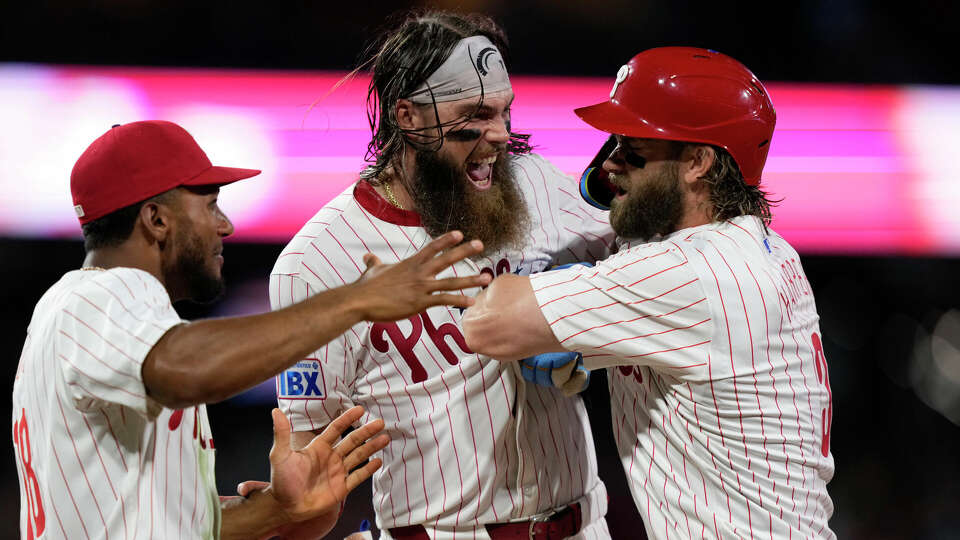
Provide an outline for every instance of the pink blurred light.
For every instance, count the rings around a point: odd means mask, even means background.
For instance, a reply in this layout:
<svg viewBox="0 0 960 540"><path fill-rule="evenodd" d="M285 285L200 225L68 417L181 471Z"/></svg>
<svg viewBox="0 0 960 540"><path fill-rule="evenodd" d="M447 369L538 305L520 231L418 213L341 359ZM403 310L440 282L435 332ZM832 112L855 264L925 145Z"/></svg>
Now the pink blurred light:
<svg viewBox="0 0 960 540"><path fill-rule="evenodd" d="M904 88L806 85L773 83L767 85L778 112L778 128L772 144L763 186L783 201L775 210L774 228L806 253L957 253L958 243L941 243L936 238L959 235L932 235L914 200L914 185L924 180L909 149L911 133L899 127L896 118L902 107ZM263 171L272 184L269 195L257 200L259 208L238 221L236 239L285 242L328 200L353 183L363 165L369 134L365 106L367 77L355 77L330 94L330 88L342 81L343 73L284 72L127 68L43 67L44 74L54 74L60 88L71 88L77 81L95 78L135 89L139 109L160 119L186 108L193 110L214 109L249 118L275 153L273 169ZM606 100L612 80L514 76L513 126L517 131L533 133L532 143L566 172L577 175L592 158L606 136L583 124L573 112L573 108ZM70 207L43 217L49 227L31 232L17 229L15 234L76 236L79 232ZM0 234L11 234L9 225L31 209L18 207L15 194L0 201ZM35 90L53 102L60 94L48 84ZM111 124L141 118L97 118L105 130ZM33 119L39 124L55 125L64 119L51 116ZM17 190L17 179L0 178L0 187ZM0 78L0 85L26 84L9 76ZM229 211L230 189L221 198Z"/></svg>

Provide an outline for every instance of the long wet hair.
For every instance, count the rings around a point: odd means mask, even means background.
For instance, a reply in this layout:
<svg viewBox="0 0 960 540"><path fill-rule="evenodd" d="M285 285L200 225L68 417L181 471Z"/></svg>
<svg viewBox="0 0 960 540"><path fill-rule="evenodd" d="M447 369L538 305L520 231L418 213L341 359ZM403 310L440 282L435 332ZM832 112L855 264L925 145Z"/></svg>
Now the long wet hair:
<svg viewBox="0 0 960 540"><path fill-rule="evenodd" d="M770 199L768 194L758 186L746 185L737 163L727 151L717 146L713 146L716 156L710 170L700 179L709 186L709 196L713 209L713 220L718 221L725 221L743 215L752 215L760 218L765 226L769 226L772 220L771 208L781 201Z"/></svg>
<svg viewBox="0 0 960 540"><path fill-rule="evenodd" d="M458 119L447 125L431 126L423 130L405 130L399 127L396 117L396 101L411 95L449 56L459 41L468 37L481 35L486 37L498 48L506 63L509 49L505 33L491 18L480 14L463 14L435 11L413 11L402 18L401 22L383 33L366 50L360 69L369 67L371 75L367 98L367 116L372 135L365 158L369 164L361 173L361 178L374 181L401 155L405 143L412 143L421 151L437 151L443 144L442 128L452 128L469 121L470 117ZM528 143L529 135L511 132L507 150L515 154L527 153L532 149ZM436 101L422 106L436 109ZM417 134L416 143L406 135ZM477 109L483 104L482 94Z"/></svg>

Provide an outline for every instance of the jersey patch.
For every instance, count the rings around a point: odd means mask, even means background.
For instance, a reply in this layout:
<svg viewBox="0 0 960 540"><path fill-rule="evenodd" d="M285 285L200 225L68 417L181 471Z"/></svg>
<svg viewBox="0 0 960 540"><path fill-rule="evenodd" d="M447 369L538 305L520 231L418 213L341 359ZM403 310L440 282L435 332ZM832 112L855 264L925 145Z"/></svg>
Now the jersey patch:
<svg viewBox="0 0 960 540"><path fill-rule="evenodd" d="M324 376L318 360L306 359L296 364L276 377L277 385L277 394L279 399L322 399L326 397Z"/></svg>

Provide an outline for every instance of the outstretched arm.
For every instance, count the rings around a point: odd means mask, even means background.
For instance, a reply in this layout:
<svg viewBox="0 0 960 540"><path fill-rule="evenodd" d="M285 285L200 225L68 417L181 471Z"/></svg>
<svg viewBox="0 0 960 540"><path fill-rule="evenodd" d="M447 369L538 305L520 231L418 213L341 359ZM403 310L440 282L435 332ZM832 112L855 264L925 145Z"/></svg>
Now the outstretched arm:
<svg viewBox="0 0 960 540"><path fill-rule="evenodd" d="M142 372L145 385L150 396L165 407L177 408L223 400L277 374L361 321L391 321L404 319L437 304L468 308L474 299L461 295L440 292L484 286L491 279L485 274L460 278L436 279L436 275L460 260L481 253L483 244L476 240L454 247L462 241L462 234L456 230L433 241L415 255L396 264L384 265L370 253L363 258L368 268L357 282L320 293L305 301L278 311L253 316L205 320L177 326L169 330L151 350L144 361Z"/></svg>
<svg viewBox="0 0 960 540"><path fill-rule="evenodd" d="M464 313L462 324L467 345L474 351L502 361L513 361L546 352L560 352L565 350L555 336L540 309L528 278L511 274L504 274L493 281L490 286L477 297L475 304Z"/></svg>
<svg viewBox="0 0 960 540"><path fill-rule="evenodd" d="M362 407L353 407L334 420L302 450L292 450L290 442L290 424L278 408L272 411L274 427L274 445L270 452L271 480L269 484L257 484L257 488L251 491L248 486L240 491L247 496L228 499L223 503L221 539L228 540L270 538L277 535L287 538L315 538L324 536L335 524L338 510L349 492L372 475L382 465L379 458L370 459L365 465L359 466L374 453L385 447L389 440L386 434L378 434L383 428L383 420L376 420L363 426L337 442L344 431L364 414ZM326 517L321 524L317 518L322 516Z"/></svg>

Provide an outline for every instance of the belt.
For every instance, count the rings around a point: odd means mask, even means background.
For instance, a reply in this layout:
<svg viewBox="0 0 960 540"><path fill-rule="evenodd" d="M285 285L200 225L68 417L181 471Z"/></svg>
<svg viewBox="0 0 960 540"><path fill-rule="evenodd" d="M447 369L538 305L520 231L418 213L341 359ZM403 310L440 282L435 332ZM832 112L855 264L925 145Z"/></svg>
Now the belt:
<svg viewBox="0 0 960 540"><path fill-rule="evenodd" d="M555 511L549 511L532 517L526 521L488 524L484 526L491 540L559 540L576 535L582 527L582 511L579 503L574 503ZM426 530L421 524L389 529L390 535L396 540L431 540Z"/></svg>

